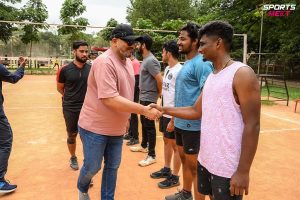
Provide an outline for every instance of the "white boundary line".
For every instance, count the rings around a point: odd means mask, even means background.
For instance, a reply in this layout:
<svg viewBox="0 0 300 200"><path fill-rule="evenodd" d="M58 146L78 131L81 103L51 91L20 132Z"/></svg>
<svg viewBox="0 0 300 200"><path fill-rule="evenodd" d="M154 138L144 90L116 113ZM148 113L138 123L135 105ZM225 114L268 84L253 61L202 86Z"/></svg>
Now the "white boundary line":
<svg viewBox="0 0 300 200"><path fill-rule="evenodd" d="M277 132L292 131L296 131L300 130L300 128L293 128L289 129L281 129L267 130L263 130L259 132L261 133L266 133Z"/></svg>
<svg viewBox="0 0 300 200"><path fill-rule="evenodd" d="M272 118L278 119L292 123L300 125L300 122L292 120L287 119L282 117L278 117L278 116L266 113L261 113Z"/></svg>

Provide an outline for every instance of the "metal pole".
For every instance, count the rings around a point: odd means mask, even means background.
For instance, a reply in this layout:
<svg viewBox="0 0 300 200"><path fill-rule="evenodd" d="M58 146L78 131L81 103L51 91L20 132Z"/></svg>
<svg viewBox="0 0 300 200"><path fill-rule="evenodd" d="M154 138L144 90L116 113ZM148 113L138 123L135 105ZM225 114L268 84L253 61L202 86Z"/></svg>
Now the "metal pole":
<svg viewBox="0 0 300 200"><path fill-rule="evenodd" d="M263 25L263 10L261 10L261 23L260 34L259 49L258 65L258 69L257 73L259 76L260 72L261 60L261 47L262 39Z"/></svg>
<svg viewBox="0 0 300 200"><path fill-rule="evenodd" d="M244 46L243 53L243 63L247 64L247 34L243 34L243 38L244 40L243 41L244 43L243 48Z"/></svg>

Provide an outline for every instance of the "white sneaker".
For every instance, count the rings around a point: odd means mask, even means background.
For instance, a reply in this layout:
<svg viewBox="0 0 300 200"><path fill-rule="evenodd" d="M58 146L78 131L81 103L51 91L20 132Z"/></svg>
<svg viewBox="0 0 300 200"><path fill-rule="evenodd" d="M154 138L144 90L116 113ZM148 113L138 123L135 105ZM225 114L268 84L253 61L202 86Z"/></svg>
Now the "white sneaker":
<svg viewBox="0 0 300 200"><path fill-rule="evenodd" d="M143 167L156 163L156 159L155 158L151 156L147 156L145 159L139 162L139 165Z"/></svg>
<svg viewBox="0 0 300 200"><path fill-rule="evenodd" d="M148 153L148 148L144 148L141 146L133 146L135 147L130 147L130 150L133 152L139 152Z"/></svg>
<svg viewBox="0 0 300 200"><path fill-rule="evenodd" d="M78 191L78 200L90 200L90 198L88 194L89 193L82 193L79 189Z"/></svg>

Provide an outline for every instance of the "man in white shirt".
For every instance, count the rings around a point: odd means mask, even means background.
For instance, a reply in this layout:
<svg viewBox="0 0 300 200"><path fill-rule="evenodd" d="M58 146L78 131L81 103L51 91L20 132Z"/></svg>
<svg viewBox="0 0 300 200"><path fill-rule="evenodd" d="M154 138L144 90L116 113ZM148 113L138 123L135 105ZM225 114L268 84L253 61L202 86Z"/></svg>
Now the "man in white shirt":
<svg viewBox="0 0 300 200"><path fill-rule="evenodd" d="M168 188L174 187L179 185L179 178L178 174L181 166L181 162L178 150L175 139L174 126L174 120L171 116L167 115L163 115L160 119L160 130L163 134L164 144L164 167L158 171L154 172L150 176L155 179L162 178L167 178L163 181L158 183L158 187L163 189ZM175 85L177 74L181 70L182 66L178 61L179 53L179 48L176 41L172 40L165 43L163 47L162 55L162 59L164 63L169 63L164 72L162 91L162 106L174 107L175 91ZM173 153L174 151L173 166L173 171L170 170L171 162Z"/></svg>

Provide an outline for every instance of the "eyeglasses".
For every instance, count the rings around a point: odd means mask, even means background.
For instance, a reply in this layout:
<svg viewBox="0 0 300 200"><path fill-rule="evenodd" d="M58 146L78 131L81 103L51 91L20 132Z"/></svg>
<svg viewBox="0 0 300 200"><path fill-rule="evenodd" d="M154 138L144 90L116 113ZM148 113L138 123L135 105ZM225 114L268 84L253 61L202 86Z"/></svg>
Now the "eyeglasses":
<svg viewBox="0 0 300 200"><path fill-rule="evenodd" d="M120 38L122 41L126 42L128 46L131 46L135 44L136 42L137 41L131 40L122 39Z"/></svg>

